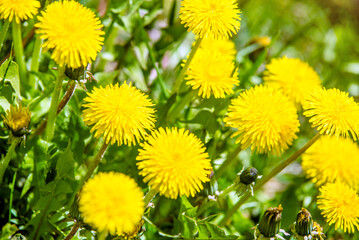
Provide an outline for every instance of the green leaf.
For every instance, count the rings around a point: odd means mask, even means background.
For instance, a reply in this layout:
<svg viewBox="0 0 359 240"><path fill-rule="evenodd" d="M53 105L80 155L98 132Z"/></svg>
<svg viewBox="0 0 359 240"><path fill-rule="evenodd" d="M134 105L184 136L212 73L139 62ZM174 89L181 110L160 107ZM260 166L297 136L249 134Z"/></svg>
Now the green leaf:
<svg viewBox="0 0 359 240"><path fill-rule="evenodd" d="M8 223L2 227L1 234L1 239L11 239L11 236L15 234L18 230L18 229L15 225Z"/></svg>
<svg viewBox="0 0 359 240"><path fill-rule="evenodd" d="M29 189L30 189L33 177L33 175L34 174L30 173L26 180L21 192L20 198L21 198L26 194Z"/></svg>
<svg viewBox="0 0 359 240"><path fill-rule="evenodd" d="M210 134L214 134L216 130L220 127L219 123L218 123L214 114L207 110L201 110L192 120L186 121L189 123L195 123L203 125L203 128L207 130Z"/></svg>
<svg viewBox="0 0 359 240"><path fill-rule="evenodd" d="M207 228L210 233L212 238L219 237L225 237L226 235L223 229L222 229L216 225L212 223L206 222L205 223Z"/></svg>
<svg viewBox="0 0 359 240"><path fill-rule="evenodd" d="M73 154L71 150L71 143L69 140L66 150L62 153L57 162L56 168L57 170L57 178L62 178L66 177L72 180L74 180L74 161Z"/></svg>
<svg viewBox="0 0 359 240"><path fill-rule="evenodd" d="M189 201L188 200L186 196L181 196L181 203L180 214L185 214L190 217L196 217L197 207L193 207Z"/></svg>
<svg viewBox="0 0 359 240"><path fill-rule="evenodd" d="M0 67L0 82L4 80L4 76L6 72L5 81L5 82L9 82L17 96L20 97L20 85L19 72L17 63L13 61L9 62L11 60L6 60Z"/></svg>
<svg viewBox="0 0 359 240"><path fill-rule="evenodd" d="M5 112L10 109L10 104L6 97L2 96L0 96L0 106L3 108L4 112Z"/></svg>
<svg viewBox="0 0 359 240"><path fill-rule="evenodd" d="M192 218L189 217L185 215L182 215L183 227L182 234L184 238L193 238L193 237L198 231L198 229L196 221Z"/></svg>

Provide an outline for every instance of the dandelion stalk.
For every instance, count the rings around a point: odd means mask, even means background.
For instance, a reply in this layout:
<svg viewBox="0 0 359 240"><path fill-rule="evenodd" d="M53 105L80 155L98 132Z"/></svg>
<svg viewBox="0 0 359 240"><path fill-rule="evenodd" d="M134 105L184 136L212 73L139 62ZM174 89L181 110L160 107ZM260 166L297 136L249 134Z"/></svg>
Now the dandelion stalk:
<svg viewBox="0 0 359 240"><path fill-rule="evenodd" d="M167 118L169 122L173 122L181 112L185 106L189 104L192 100L195 95L196 95L196 91L190 90L186 93L186 94L176 105L171 108L168 114Z"/></svg>
<svg viewBox="0 0 359 240"><path fill-rule="evenodd" d="M318 133L304 146L292 155L287 159L274 168L270 173L266 175L259 181L254 185L253 190L254 192L258 190L273 177L277 175L279 173L285 168L293 162L311 146L318 140L321 135ZM248 200L251 196L251 192L246 192L243 196L228 212L218 225L225 225L232 215L239 209L242 204Z"/></svg>
<svg viewBox="0 0 359 240"><path fill-rule="evenodd" d="M8 31L8 30L10 23L8 19L5 19L4 22L3 26L0 33L0 51L1 53L1 49L7 33Z"/></svg>
<svg viewBox="0 0 359 240"><path fill-rule="evenodd" d="M12 142L4 159L1 160L0 165L0 185L1 185L3 177L3 176L8 165L13 156L14 153L17 146L21 141L22 138L14 138Z"/></svg>
<svg viewBox="0 0 359 240"><path fill-rule="evenodd" d="M59 67L58 74L53 93L50 108L48 115L48 121L46 129L46 139L49 143L52 139L54 134L54 130L56 118L56 114L58 106L59 99L61 91L63 79L65 78L65 66Z"/></svg>
<svg viewBox="0 0 359 240"><path fill-rule="evenodd" d="M65 240L71 240L74 236L78 230L80 226L80 225L79 221L75 221L75 222L70 232L64 239Z"/></svg>
<svg viewBox="0 0 359 240"><path fill-rule="evenodd" d="M156 195L158 192L158 191L151 188L148 192L144 198L145 206L146 208L152 200Z"/></svg>
<svg viewBox="0 0 359 240"><path fill-rule="evenodd" d="M192 49L188 58L185 63L185 64L176 80L173 88L173 92L171 93L178 93L179 90L184 78L190 64L202 41L202 38L198 38L195 44Z"/></svg>
<svg viewBox="0 0 359 240"><path fill-rule="evenodd" d="M38 37L37 37L34 44L34 47L32 55L31 66L30 71L33 72L37 72L39 68L39 57L41 53L41 48L42 40ZM31 88L35 88L36 86L36 81L37 77L33 74L30 74L29 79L29 85Z"/></svg>
<svg viewBox="0 0 359 240"><path fill-rule="evenodd" d="M21 25L15 21L12 21L13 40L15 53L15 58L17 63L19 67L20 79L21 86L22 90L27 85L26 80L27 82L26 75L26 68L24 55L22 42Z"/></svg>

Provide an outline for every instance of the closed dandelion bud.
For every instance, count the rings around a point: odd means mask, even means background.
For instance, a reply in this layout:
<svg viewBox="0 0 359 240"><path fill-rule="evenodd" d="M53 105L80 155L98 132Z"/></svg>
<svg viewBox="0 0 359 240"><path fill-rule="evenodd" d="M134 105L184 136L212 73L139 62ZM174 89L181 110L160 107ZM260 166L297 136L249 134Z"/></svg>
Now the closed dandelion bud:
<svg viewBox="0 0 359 240"><path fill-rule="evenodd" d="M251 189L253 196L253 191L252 186L253 186L255 181L258 177L258 172L256 168L250 167L243 170L237 175L234 185L234 189L236 192L238 196L240 196L244 194L248 189Z"/></svg>
<svg viewBox="0 0 359 240"><path fill-rule="evenodd" d="M66 67L65 71L65 75L70 79L75 80L77 80L85 78L85 68L86 67L82 66L78 68L76 68Z"/></svg>
<svg viewBox="0 0 359 240"><path fill-rule="evenodd" d="M17 137L21 137L28 133L28 128L31 118L31 114L29 110L30 109L23 107L21 104L18 106L11 105L9 110L6 111L6 116L2 115L3 121L4 119L4 124L11 132L13 136Z"/></svg>
<svg viewBox="0 0 359 240"><path fill-rule="evenodd" d="M302 208L300 212L298 213L297 218L295 225L295 229L296 233L300 236L306 236L310 235L313 230L313 221L310 212L303 208Z"/></svg>
<svg viewBox="0 0 359 240"><path fill-rule="evenodd" d="M274 237L279 233L281 223L282 211L283 209L281 205L277 206L279 207L272 208L268 208L265 212L262 218L259 223L258 227L257 228L261 234L265 237L269 238Z"/></svg>

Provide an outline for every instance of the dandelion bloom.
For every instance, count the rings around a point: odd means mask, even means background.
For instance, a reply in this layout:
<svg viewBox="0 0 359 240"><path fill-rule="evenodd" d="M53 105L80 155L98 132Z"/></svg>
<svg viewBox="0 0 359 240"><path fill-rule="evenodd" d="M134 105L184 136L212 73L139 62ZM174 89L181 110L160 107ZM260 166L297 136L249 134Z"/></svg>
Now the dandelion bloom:
<svg viewBox="0 0 359 240"><path fill-rule="evenodd" d="M227 56L233 60L234 59L237 52L235 45L233 41L229 39L220 39L204 38L201 43L199 47L199 50L205 50L209 51L216 52L220 53L222 55Z"/></svg>
<svg viewBox="0 0 359 240"><path fill-rule="evenodd" d="M16 23L20 24L22 20L26 20L33 17L33 16L37 14L38 9L41 6L39 1L35 0L0 0L0 18L3 19L7 19L11 22L14 18L16 22Z"/></svg>
<svg viewBox="0 0 359 240"><path fill-rule="evenodd" d="M313 182L319 185L329 182L341 181L358 190L359 184L359 178L358 174L359 170L359 148L357 144L350 139L340 137L328 136L323 136L315 143L303 154L302 167L307 176L311 178Z"/></svg>
<svg viewBox="0 0 359 240"><path fill-rule="evenodd" d="M79 202L79 209L84 220L84 222L89 224L99 231L102 232L108 232L113 235L132 235L140 223L144 210L145 204L143 200L143 194L141 190L133 179L121 173L109 172L107 173L99 173L93 179L88 180L80 193Z"/></svg>
<svg viewBox="0 0 359 240"><path fill-rule="evenodd" d="M94 88L92 92L84 99L87 103L84 104L85 109L82 116L86 125L93 125L91 132L97 131L94 136L98 138L103 135L107 143L111 142L111 144L117 143L119 145L132 145L144 138L147 134L146 130L153 130L155 121L153 105L154 105L148 97L130 83L129 86L126 82L120 86L118 84L114 85L107 85L106 87Z"/></svg>
<svg viewBox="0 0 359 240"><path fill-rule="evenodd" d="M297 138L296 134L299 130L299 123L298 118L294 104L279 90L266 86L260 85L252 88L241 93L238 98L233 99L229 107L227 116L224 120L227 125L238 129L234 135L238 137L236 142L242 144L244 149L252 145L251 149L256 150L260 153L266 153L273 151L277 154L281 153L291 145L293 140Z"/></svg>
<svg viewBox="0 0 359 240"><path fill-rule="evenodd" d="M187 71L186 83L194 89L199 89L198 95L208 99L212 95L216 98L224 98L226 94L232 94L234 85L239 85L238 75L238 71L235 71L235 65L233 61L235 51L233 52L231 43L228 47L224 47L225 41L230 42L229 40L211 40L203 39L207 41L202 42ZM221 51L217 50L216 47L220 47Z"/></svg>
<svg viewBox="0 0 359 240"><path fill-rule="evenodd" d="M318 74L307 63L300 60L296 58L288 58L284 56L283 58L272 59L270 63L266 67L267 70L264 73L264 82L271 86L280 88L289 97L296 103L303 103L311 91L321 88L321 80Z"/></svg>
<svg viewBox="0 0 359 240"><path fill-rule="evenodd" d="M240 28L240 12L237 1L233 0L184 0L181 2L180 15L181 23L188 27L188 31L194 31L192 32L201 38L208 37L216 39L228 38L237 33Z"/></svg>
<svg viewBox="0 0 359 240"><path fill-rule="evenodd" d="M91 10L87 8L75 1L63 1L59 0L49 4L46 10L42 12L42 16L38 17L39 22L35 25L38 29L36 31L44 41L42 47L53 50L51 57L55 62L61 66L66 65L72 68L86 67L88 63L89 63L96 59L97 53L101 51L104 38L100 36L105 34L100 30L103 26L100 21Z"/></svg>
<svg viewBox="0 0 359 240"><path fill-rule="evenodd" d="M318 203L318 208L322 210L322 214L325 218L329 225L335 224L335 229L341 228L346 232L350 233L355 231L355 227L359 230L359 198L355 191L345 184L343 183L337 182L335 183L329 183L324 186L320 189L321 195L319 195L317 203Z"/></svg>
<svg viewBox="0 0 359 240"><path fill-rule="evenodd" d="M6 116L2 115L3 121L4 119L4 125L8 127L7 128L11 130L12 134L15 136L21 136L23 135L23 131L26 131L30 123L31 118L31 114L29 110L30 109L23 107L21 104L18 106L11 105L9 110L6 111Z"/></svg>
<svg viewBox="0 0 359 240"><path fill-rule="evenodd" d="M354 140L358 140L359 130L359 105L355 102L353 98L348 96L348 93L335 89L328 89L323 88L312 92L303 106L305 116L310 118L309 122L311 122L313 127L316 127L319 132L323 134L347 137L351 135Z"/></svg>
<svg viewBox="0 0 359 240"><path fill-rule="evenodd" d="M206 153L203 144L194 134L190 133L184 129L179 129L175 128L169 129L160 128L152 132L152 136L148 137L146 142L141 144L143 149L139 149L138 161L137 165L140 171L140 175L144 176L144 181L148 182L153 189L159 191L160 195L163 195L169 198L175 199L179 196L184 195L189 196L193 196L203 188L202 183L210 181L208 176L212 170L208 153Z"/></svg>

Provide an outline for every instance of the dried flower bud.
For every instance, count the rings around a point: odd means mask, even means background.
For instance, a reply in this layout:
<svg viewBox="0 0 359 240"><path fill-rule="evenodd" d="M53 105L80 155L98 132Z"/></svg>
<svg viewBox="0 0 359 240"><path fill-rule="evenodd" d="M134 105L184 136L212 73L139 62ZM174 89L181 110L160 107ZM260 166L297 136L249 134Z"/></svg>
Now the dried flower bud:
<svg viewBox="0 0 359 240"><path fill-rule="evenodd" d="M295 229L296 233L300 236L305 236L310 235L313 229L313 221L310 213L304 208L303 207L299 213L298 212L297 219L295 225Z"/></svg>
<svg viewBox="0 0 359 240"><path fill-rule="evenodd" d="M4 121L5 126L10 130L13 136L17 137L21 137L28 133L28 128L31 118L31 114L29 110L29 109L24 107L20 104L19 106L15 105L11 105L9 110L6 111L6 116L2 115L2 117Z"/></svg>
<svg viewBox="0 0 359 240"><path fill-rule="evenodd" d="M283 209L281 205L277 206L279 207L272 208L268 208L265 212L262 218L259 223L258 227L257 228L259 231L263 236L268 238L275 237L279 232L281 224L282 211Z"/></svg>

